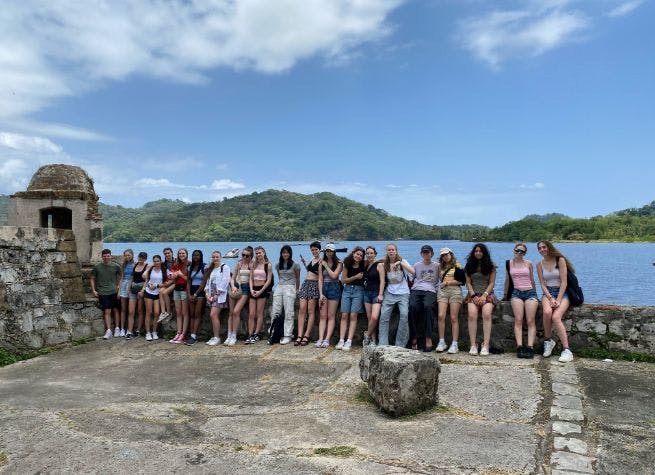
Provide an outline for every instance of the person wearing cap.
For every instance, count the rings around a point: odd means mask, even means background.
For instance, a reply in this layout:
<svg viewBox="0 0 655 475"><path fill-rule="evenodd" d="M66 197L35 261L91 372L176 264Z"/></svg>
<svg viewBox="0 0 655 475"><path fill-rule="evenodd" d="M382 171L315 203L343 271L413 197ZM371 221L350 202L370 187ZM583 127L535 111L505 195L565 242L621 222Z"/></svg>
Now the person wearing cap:
<svg viewBox="0 0 655 475"><path fill-rule="evenodd" d="M394 307L398 304L399 316L399 321L396 335L395 346L405 348L409 338L408 311L410 290L408 284L408 276L414 274L414 268L404 259L399 255L395 244L391 243L386 246L387 255L384 260L384 264L385 280L387 284L384 294L379 322L379 345L384 346L389 345L389 322Z"/></svg>
<svg viewBox="0 0 655 475"><path fill-rule="evenodd" d="M478 355L477 337L478 319L479 314L482 313L483 329L483 340L479 355L484 356L489 355L490 342L492 325L492 312L498 301L494 294L494 289L496 277L496 266L492 261L487 246L482 243L476 243L468 256L465 267L466 277L466 286L468 291L466 299L468 314L468 325L471 355Z"/></svg>
<svg viewBox="0 0 655 475"><path fill-rule="evenodd" d="M127 326L126 339L131 339L135 334L133 333L134 327L134 321L135 313L138 313L138 319L136 327L136 336L139 336L144 323L145 306L143 293L142 291L145 283L144 279L144 275L148 268L147 260L148 254L142 251L138 255L138 261L134 266L128 286L129 292L128 319Z"/></svg>
<svg viewBox="0 0 655 475"><path fill-rule="evenodd" d="M436 301L438 285L438 274L437 270L438 264L432 260L434 253L433 248L429 245L423 245L420 251L422 260L414 264L414 280L411 288L409 306L410 311L409 322L410 338L412 349L418 349L417 340L417 335L419 328L424 338L423 352L431 352L433 348L432 336L433 332L434 306Z"/></svg>
<svg viewBox="0 0 655 475"><path fill-rule="evenodd" d="M447 347L445 341L445 325L446 313L450 307L450 316L452 336L452 341L447 353L453 354L458 352L459 324L459 313L462 301L462 294L461 287L465 282L465 274L461 266L457 261L452 250L447 247L443 247L440 252L438 271L440 278L440 285L437 299L438 305L438 323L439 341L436 350L438 352L443 352Z"/></svg>

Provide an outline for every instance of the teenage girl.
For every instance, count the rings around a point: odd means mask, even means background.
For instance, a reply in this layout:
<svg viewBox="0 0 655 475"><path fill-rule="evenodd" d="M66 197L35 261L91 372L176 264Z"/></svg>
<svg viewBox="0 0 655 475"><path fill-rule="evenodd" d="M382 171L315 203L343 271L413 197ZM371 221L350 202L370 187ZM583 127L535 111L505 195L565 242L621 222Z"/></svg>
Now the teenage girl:
<svg viewBox="0 0 655 475"><path fill-rule="evenodd" d="M129 295L128 318L128 323L126 335L126 339L131 339L133 336L140 336L140 331L143 325L144 315L144 308L143 295L141 291L145 287L144 274L147 270L147 253L141 251L138 255L138 261L134 266L130 280L128 284ZM138 313L138 319L135 335L133 333L135 311ZM137 293L132 291L137 289Z"/></svg>
<svg viewBox="0 0 655 475"><path fill-rule="evenodd" d="M298 263L294 262L292 258L293 254L291 246L287 245L283 245L280 251L279 261L275 266L278 276L278 284L274 292L271 313L271 319L284 310L284 335L280 342L283 345L290 343L292 339L293 332L296 296L299 290L300 282L300 267Z"/></svg>
<svg viewBox="0 0 655 475"><path fill-rule="evenodd" d="M230 281L230 286L231 292L229 300L230 310L230 315L228 321L228 336L224 344L228 346L233 346L237 340L237 334L241 321L241 312L247 302L249 305L249 319L252 312L256 308L250 301L250 276L254 251L251 246L247 246L242 250L241 259L236 266L233 277Z"/></svg>
<svg viewBox="0 0 655 475"><path fill-rule="evenodd" d="M134 255L132 249L126 249L123 253L123 259L122 268L123 276L120 284L119 295L121 305L120 314L120 328L118 334L114 333L115 338L116 336L125 337L126 335L126 318L129 312L129 292L130 294L129 284L135 264L134 259Z"/></svg>
<svg viewBox="0 0 655 475"><path fill-rule="evenodd" d="M537 243L538 252L542 255L543 259L537 266L537 272L543 293L542 300L542 305L544 329L544 357L549 357L555 345L551 338L553 329L555 330L563 346L563 350L559 359L560 362L569 362L573 360L573 355L570 350L567 332L562 321L569 307L569 300L566 294L568 270L575 272L573 265L551 242L543 240Z"/></svg>
<svg viewBox="0 0 655 475"><path fill-rule="evenodd" d="M320 263L318 288L319 286L319 298L320 314L318 340L315 346L324 348L328 347L334 330L336 317L336 312L341 296L341 286L339 282L339 277L343 268L342 264L336 254L336 249L334 244L328 244L323 254L323 258ZM345 343L341 339L335 348L342 349Z"/></svg>
<svg viewBox="0 0 655 475"><path fill-rule="evenodd" d="M514 330L517 349L517 357L530 359L534 357L534 352L533 347L536 336L536 316L538 305L538 298L535 288L535 284L533 272L533 265L529 260L523 259L527 251L527 247L525 243L517 243L514 247L514 256L509 262L509 275L512 280L514 288L511 295L511 305L515 320L514 325ZM524 316L527 323L528 331L528 341L527 346L523 346L523 322ZM507 289L509 281L507 275L505 285Z"/></svg>
<svg viewBox="0 0 655 475"><path fill-rule="evenodd" d="M375 247L369 246L365 249L366 259L365 268L364 305L368 321L368 326L363 338L363 346L370 344L375 345L376 341L375 337L382 303L385 286L386 287L384 266L383 262L376 259L377 253Z"/></svg>
<svg viewBox="0 0 655 475"><path fill-rule="evenodd" d="M404 259L399 255L395 244L391 243L386 246L387 254L385 258L383 266L385 274L385 281L387 285L383 298L380 320L379 321L379 344L385 346L389 344L389 322L393 308L398 304L399 316L399 320L395 344L396 346L404 348L407 344L409 337L408 312L410 291L407 280L407 276L415 273L414 268Z"/></svg>
<svg viewBox="0 0 655 475"><path fill-rule="evenodd" d="M193 250L192 255L191 262L188 269L188 288L189 300L190 336L187 341L187 345L191 345L197 342L197 334L202 323L202 319L206 300L204 288L205 283L204 278L206 264L204 263L202 250Z"/></svg>
<svg viewBox="0 0 655 475"><path fill-rule="evenodd" d="M228 289L230 285L230 269L228 265L221 263L221 253L218 251L212 251L212 261L206 272L206 283L204 288L204 292L207 296L207 300L211 308L210 315L212 326L213 336L206 344L210 346L214 346L220 344L220 340L219 336L220 330L220 313L223 308L228 308L227 297Z"/></svg>
<svg viewBox="0 0 655 475"><path fill-rule="evenodd" d="M255 249L255 258L250 275L250 279L251 297L253 300L250 305L256 310L250 312L248 323L248 330L250 335L244 344L254 344L259 341L264 319L264 312L268 296L270 292L269 286L272 282L272 265L268 259L264 247L258 246Z"/></svg>
<svg viewBox="0 0 655 475"><path fill-rule="evenodd" d="M462 299L462 295L461 286L464 282L457 280L455 274L463 271L456 259L453 252L449 248L445 247L440 250L440 254L438 272L441 282L437 298L438 306L438 330L440 339L436 349L437 353L446 350L445 335L445 324L446 314L450 306L450 316L452 335L452 341L447 353L453 354L458 352L459 325L459 311L461 307Z"/></svg>
<svg viewBox="0 0 655 475"><path fill-rule="evenodd" d="M315 241L310 244L310 249L312 256L312 260L308 264L301 254L301 261L307 272L305 279L299 291L298 331L294 346L305 346L309 343L309 339L314 325L316 306L320 297L319 284L320 255L321 245L319 241ZM305 320L307 317L307 327L305 335Z"/></svg>
<svg viewBox="0 0 655 475"><path fill-rule="evenodd" d="M341 280L344 286L342 294L341 305L340 340L341 348L346 351L350 350L356 329L358 316L363 308L364 282L365 269L364 256L364 249L357 245L350 254L344 259ZM347 333L347 339L344 341Z"/></svg>
<svg viewBox="0 0 655 475"><path fill-rule="evenodd" d="M144 274L145 284L144 289L139 292L144 296L145 306L145 326L146 334L145 339L148 341L158 340L159 339L153 319L153 315L159 314L159 296L160 290L164 284L164 277L165 271L162 267L161 262L161 257L155 254L152 265Z"/></svg>
<svg viewBox="0 0 655 475"><path fill-rule="evenodd" d="M473 247L469 255L465 266L467 294L466 300L468 313L468 325L470 345L470 354L478 355L477 339L478 317L482 312L483 332L483 340L479 355L484 356L489 355L490 342L492 325L492 312L498 301L494 294L494 288L496 277L496 266L492 261L487 246L481 243L477 243Z"/></svg>
<svg viewBox="0 0 655 475"><path fill-rule="evenodd" d="M184 248L180 248L177 253L177 257L173 264L168 276L174 280L173 298L175 307L176 314L177 334L170 342L176 344L182 344L186 343L186 335L189 323L187 283L188 283L188 251Z"/></svg>

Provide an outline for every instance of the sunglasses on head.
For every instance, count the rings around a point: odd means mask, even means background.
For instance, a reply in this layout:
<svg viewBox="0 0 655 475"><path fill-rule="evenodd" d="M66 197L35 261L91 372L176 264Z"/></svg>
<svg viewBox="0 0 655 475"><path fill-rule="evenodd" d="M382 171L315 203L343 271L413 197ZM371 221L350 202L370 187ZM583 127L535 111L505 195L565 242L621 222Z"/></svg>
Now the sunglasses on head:
<svg viewBox="0 0 655 475"><path fill-rule="evenodd" d="M525 254L526 252L526 250L522 249L514 249L514 252L522 254Z"/></svg>

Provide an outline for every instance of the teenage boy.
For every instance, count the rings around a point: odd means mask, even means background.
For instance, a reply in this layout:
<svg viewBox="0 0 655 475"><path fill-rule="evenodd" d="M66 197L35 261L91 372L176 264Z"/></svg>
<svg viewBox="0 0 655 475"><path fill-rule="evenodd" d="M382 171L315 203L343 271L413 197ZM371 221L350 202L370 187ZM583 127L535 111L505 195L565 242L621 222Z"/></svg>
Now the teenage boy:
<svg viewBox="0 0 655 475"><path fill-rule="evenodd" d="M90 280L90 284L93 295L98 298L103 312L104 321L106 329L103 339L107 340L112 337L112 322L111 317L113 312L116 328L120 333L120 304L117 296L122 276L122 271L121 266L113 262L110 249L103 249L101 254L102 258L102 262L98 264L93 268Z"/></svg>

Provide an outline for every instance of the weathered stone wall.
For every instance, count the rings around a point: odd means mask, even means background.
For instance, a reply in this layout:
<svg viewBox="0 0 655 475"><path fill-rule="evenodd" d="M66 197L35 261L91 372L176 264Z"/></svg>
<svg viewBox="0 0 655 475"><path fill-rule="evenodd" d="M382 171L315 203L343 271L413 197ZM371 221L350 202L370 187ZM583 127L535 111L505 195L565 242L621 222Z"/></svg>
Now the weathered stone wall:
<svg viewBox="0 0 655 475"><path fill-rule="evenodd" d="M570 344L573 350L598 348L655 354L655 307L645 307L614 305L585 305L569 310L564 322L569 335ZM514 335L514 319L510 302L500 302L493 314L492 342L494 346L501 347L509 352L516 349ZM467 349L469 343L467 310L464 304L459 315L459 338L460 348ZM360 344L363 333L366 329L367 321L364 314L360 314L358 321L358 329L355 336L355 342ZM540 346L543 336L543 328L541 306L537 314L537 337L536 346ZM247 305L241 316L241 334L246 334L248 316ZM398 314L394 312L391 323L390 332L393 340L397 326ZM268 300L265 316L264 331L268 330L271 299ZM221 332L226 331L227 317L227 309L221 313ZM451 325L448 315L446 321L446 341L451 342ZM208 310L203 320L203 332L210 332ZM313 333L313 339L317 339L319 319L317 311ZM482 322L479 316L477 336L478 344L482 338ZM339 336L340 314L338 309L334 337ZM167 324L166 330L175 332L175 320ZM438 339L435 308L434 340ZM524 342L527 341L527 328L524 322ZM299 308L296 303L296 317ZM553 338L557 341L557 336L553 333Z"/></svg>
<svg viewBox="0 0 655 475"><path fill-rule="evenodd" d="M97 335L103 332L102 316L94 301L87 301L82 281L74 234L71 230L1 226L0 231L0 346L12 350L22 350L33 349Z"/></svg>

